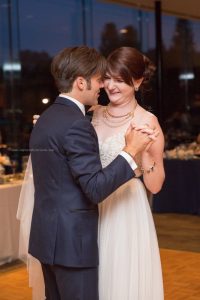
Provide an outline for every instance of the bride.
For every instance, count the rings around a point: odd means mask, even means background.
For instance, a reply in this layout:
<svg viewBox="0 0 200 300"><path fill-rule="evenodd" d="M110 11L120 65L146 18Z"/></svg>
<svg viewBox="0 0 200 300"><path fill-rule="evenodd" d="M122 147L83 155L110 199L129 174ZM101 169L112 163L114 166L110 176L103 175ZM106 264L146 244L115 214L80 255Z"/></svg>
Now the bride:
<svg viewBox="0 0 200 300"><path fill-rule="evenodd" d="M110 101L108 106L95 106L92 122L98 136L101 160L104 168L119 154L125 144L124 135L130 123L138 127L142 126L159 129L160 134L143 153L137 156L138 178L133 178L118 189L99 205L99 254L100 258L99 271L99 300L164 300L161 264L156 233L153 220L146 193L146 189L155 194L161 189L164 179L163 157L164 139L163 134L157 119L154 115L141 107L135 97L135 91L143 88L152 75L154 67L147 57L132 47L122 47L112 52L108 58L108 68L104 82L104 86ZM21 222L21 230L20 251L22 259L27 259L29 234L33 202L34 189L32 177L31 162L29 158L24 184L22 189L18 211L18 217ZM45 300L43 280L39 262L28 255L28 263L30 278L30 284L33 288L33 300ZM142 176L142 180L138 177Z"/></svg>

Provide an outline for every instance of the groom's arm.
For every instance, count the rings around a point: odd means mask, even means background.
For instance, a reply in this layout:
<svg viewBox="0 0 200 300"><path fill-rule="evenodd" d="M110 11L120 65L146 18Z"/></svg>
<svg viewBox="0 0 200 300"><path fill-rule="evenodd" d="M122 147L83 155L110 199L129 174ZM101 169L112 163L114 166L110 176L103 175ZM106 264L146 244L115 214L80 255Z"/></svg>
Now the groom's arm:
<svg viewBox="0 0 200 300"><path fill-rule="evenodd" d="M114 191L121 185L135 176L133 170L128 162L123 156L119 155L107 167L103 169L100 160L97 140L95 131L91 124L86 120L81 119L75 122L71 128L68 131L65 137L64 145L63 145L66 152L66 155L70 169L74 178L81 187L86 196L94 203L99 203Z"/></svg>

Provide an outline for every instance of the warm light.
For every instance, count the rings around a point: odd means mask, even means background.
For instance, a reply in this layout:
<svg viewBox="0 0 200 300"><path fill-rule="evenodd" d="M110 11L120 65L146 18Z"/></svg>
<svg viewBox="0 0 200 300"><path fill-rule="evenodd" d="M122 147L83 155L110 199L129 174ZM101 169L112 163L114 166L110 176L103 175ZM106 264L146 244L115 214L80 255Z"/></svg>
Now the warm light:
<svg viewBox="0 0 200 300"><path fill-rule="evenodd" d="M122 29L121 29L118 31L122 34L126 34L128 31L128 29L124 28Z"/></svg>
<svg viewBox="0 0 200 300"><path fill-rule="evenodd" d="M21 64L19 62L7 63L9 62L3 64L3 71L21 71Z"/></svg>
<svg viewBox="0 0 200 300"><path fill-rule="evenodd" d="M49 99L47 98L43 98L42 101L43 104L48 104L49 103Z"/></svg>
<svg viewBox="0 0 200 300"><path fill-rule="evenodd" d="M195 75L194 77L194 73L190 72L186 73L182 73L179 75L179 79L182 80L189 80L194 79Z"/></svg>

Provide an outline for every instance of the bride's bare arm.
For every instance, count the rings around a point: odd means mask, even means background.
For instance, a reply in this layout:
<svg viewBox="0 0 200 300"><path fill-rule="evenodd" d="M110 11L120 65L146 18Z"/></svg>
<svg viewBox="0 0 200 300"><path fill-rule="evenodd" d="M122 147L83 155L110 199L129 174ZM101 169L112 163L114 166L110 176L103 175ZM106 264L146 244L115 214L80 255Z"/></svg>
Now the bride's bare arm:
<svg viewBox="0 0 200 300"><path fill-rule="evenodd" d="M161 128L156 117L152 115L148 123L151 128L155 128L159 130L159 134L155 141L152 144L149 149L145 151L142 153L141 162L141 166L143 174L143 177L144 183L147 189L154 194L158 193L161 189L165 178L165 175L163 163L164 139L164 136Z"/></svg>

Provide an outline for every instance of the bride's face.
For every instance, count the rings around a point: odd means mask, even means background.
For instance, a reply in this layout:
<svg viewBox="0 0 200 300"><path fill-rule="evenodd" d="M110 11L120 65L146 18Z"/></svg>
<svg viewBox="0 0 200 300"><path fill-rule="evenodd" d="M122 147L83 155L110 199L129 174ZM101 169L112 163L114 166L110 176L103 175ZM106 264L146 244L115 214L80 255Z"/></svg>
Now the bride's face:
<svg viewBox="0 0 200 300"><path fill-rule="evenodd" d="M121 77L113 76L107 73L104 80L104 87L107 94L111 103L115 105L118 105L123 104L133 99L134 95L134 86L131 86L125 83Z"/></svg>

